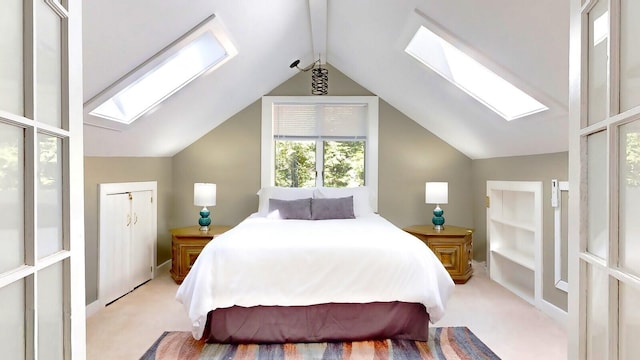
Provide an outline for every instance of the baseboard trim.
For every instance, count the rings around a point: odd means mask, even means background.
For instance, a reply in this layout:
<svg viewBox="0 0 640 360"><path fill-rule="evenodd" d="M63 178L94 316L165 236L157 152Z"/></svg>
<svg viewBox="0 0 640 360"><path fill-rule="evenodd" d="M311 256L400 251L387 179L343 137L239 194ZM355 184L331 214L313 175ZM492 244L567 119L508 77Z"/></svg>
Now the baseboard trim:
<svg viewBox="0 0 640 360"><path fill-rule="evenodd" d="M88 318L94 315L100 311L104 306L101 304L99 300L97 300L87 305L85 310L86 314L86 318Z"/></svg>
<svg viewBox="0 0 640 360"><path fill-rule="evenodd" d="M98 299L93 302L87 305L85 310L86 314L86 319L94 315L99 312L103 307L104 309L104 304L101 303L100 299ZM171 258L161 264L156 266L156 273L154 277L163 272L168 272L171 268Z"/></svg>
<svg viewBox="0 0 640 360"><path fill-rule="evenodd" d="M156 276L161 273L164 272L169 272L169 271L171 268L172 260L170 259L161 264L156 266Z"/></svg>
<svg viewBox="0 0 640 360"><path fill-rule="evenodd" d="M540 303L541 310L557 322L564 328L566 329L568 321L568 313L563 310L547 301L542 299Z"/></svg>

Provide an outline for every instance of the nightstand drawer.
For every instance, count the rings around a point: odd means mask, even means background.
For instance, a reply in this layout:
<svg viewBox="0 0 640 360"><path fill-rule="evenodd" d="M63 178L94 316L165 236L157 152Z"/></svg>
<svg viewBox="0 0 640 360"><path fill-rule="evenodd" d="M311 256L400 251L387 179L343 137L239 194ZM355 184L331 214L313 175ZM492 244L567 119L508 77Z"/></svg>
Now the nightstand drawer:
<svg viewBox="0 0 640 360"><path fill-rule="evenodd" d="M186 242L180 242L176 245L178 246L177 253L180 259L178 266L179 266L179 273L186 275L193 265L204 247L212 239L206 240L199 240L190 240Z"/></svg>
<svg viewBox="0 0 640 360"><path fill-rule="evenodd" d="M444 266L447 271L451 274L461 274L462 272L460 261L461 257L461 246L451 245L431 244L430 248L438 258Z"/></svg>

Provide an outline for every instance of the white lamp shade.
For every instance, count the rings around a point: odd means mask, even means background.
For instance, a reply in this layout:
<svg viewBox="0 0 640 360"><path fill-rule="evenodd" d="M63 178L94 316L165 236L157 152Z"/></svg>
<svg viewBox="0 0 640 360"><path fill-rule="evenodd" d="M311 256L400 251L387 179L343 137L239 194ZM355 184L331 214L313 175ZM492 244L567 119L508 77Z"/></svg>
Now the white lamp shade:
<svg viewBox="0 0 640 360"><path fill-rule="evenodd" d="M216 206L216 184L208 183L194 183L194 205L199 206Z"/></svg>
<svg viewBox="0 0 640 360"><path fill-rule="evenodd" d="M448 182L426 182L425 187L425 203L430 204L448 204Z"/></svg>

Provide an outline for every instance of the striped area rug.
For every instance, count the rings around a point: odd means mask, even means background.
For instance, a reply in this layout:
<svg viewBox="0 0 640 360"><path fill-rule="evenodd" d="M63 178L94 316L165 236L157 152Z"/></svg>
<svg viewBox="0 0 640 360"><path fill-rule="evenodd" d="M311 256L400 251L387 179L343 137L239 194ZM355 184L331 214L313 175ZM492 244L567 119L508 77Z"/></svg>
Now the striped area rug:
<svg viewBox="0 0 640 360"><path fill-rule="evenodd" d="M185 360L216 360L220 359L231 360L287 360L291 359L362 360L433 359L462 360L491 359L500 359L466 327L445 327L443 328L430 328L429 342L423 342L400 340L390 340L332 343L261 344L207 344L201 341L197 341L192 338L190 332L165 332L140 359L142 360L172 360L176 359Z"/></svg>

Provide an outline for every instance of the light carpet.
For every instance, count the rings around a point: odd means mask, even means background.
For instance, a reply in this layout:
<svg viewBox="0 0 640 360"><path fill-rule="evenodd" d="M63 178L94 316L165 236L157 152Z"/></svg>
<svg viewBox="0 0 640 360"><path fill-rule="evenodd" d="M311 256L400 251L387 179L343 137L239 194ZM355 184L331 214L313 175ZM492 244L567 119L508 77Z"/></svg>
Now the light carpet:
<svg viewBox="0 0 640 360"><path fill-rule="evenodd" d="M193 360L197 359L206 360L255 360L324 359L328 360L341 359L356 359L360 360L373 359L387 360L408 359L418 359L477 360L482 359L499 360L498 356L494 353L466 327L439 327L429 329L429 340L425 342L402 340L387 340L348 342L269 344L210 344L193 339L190 332L179 331L163 333L160 337L141 358L141 360Z"/></svg>

